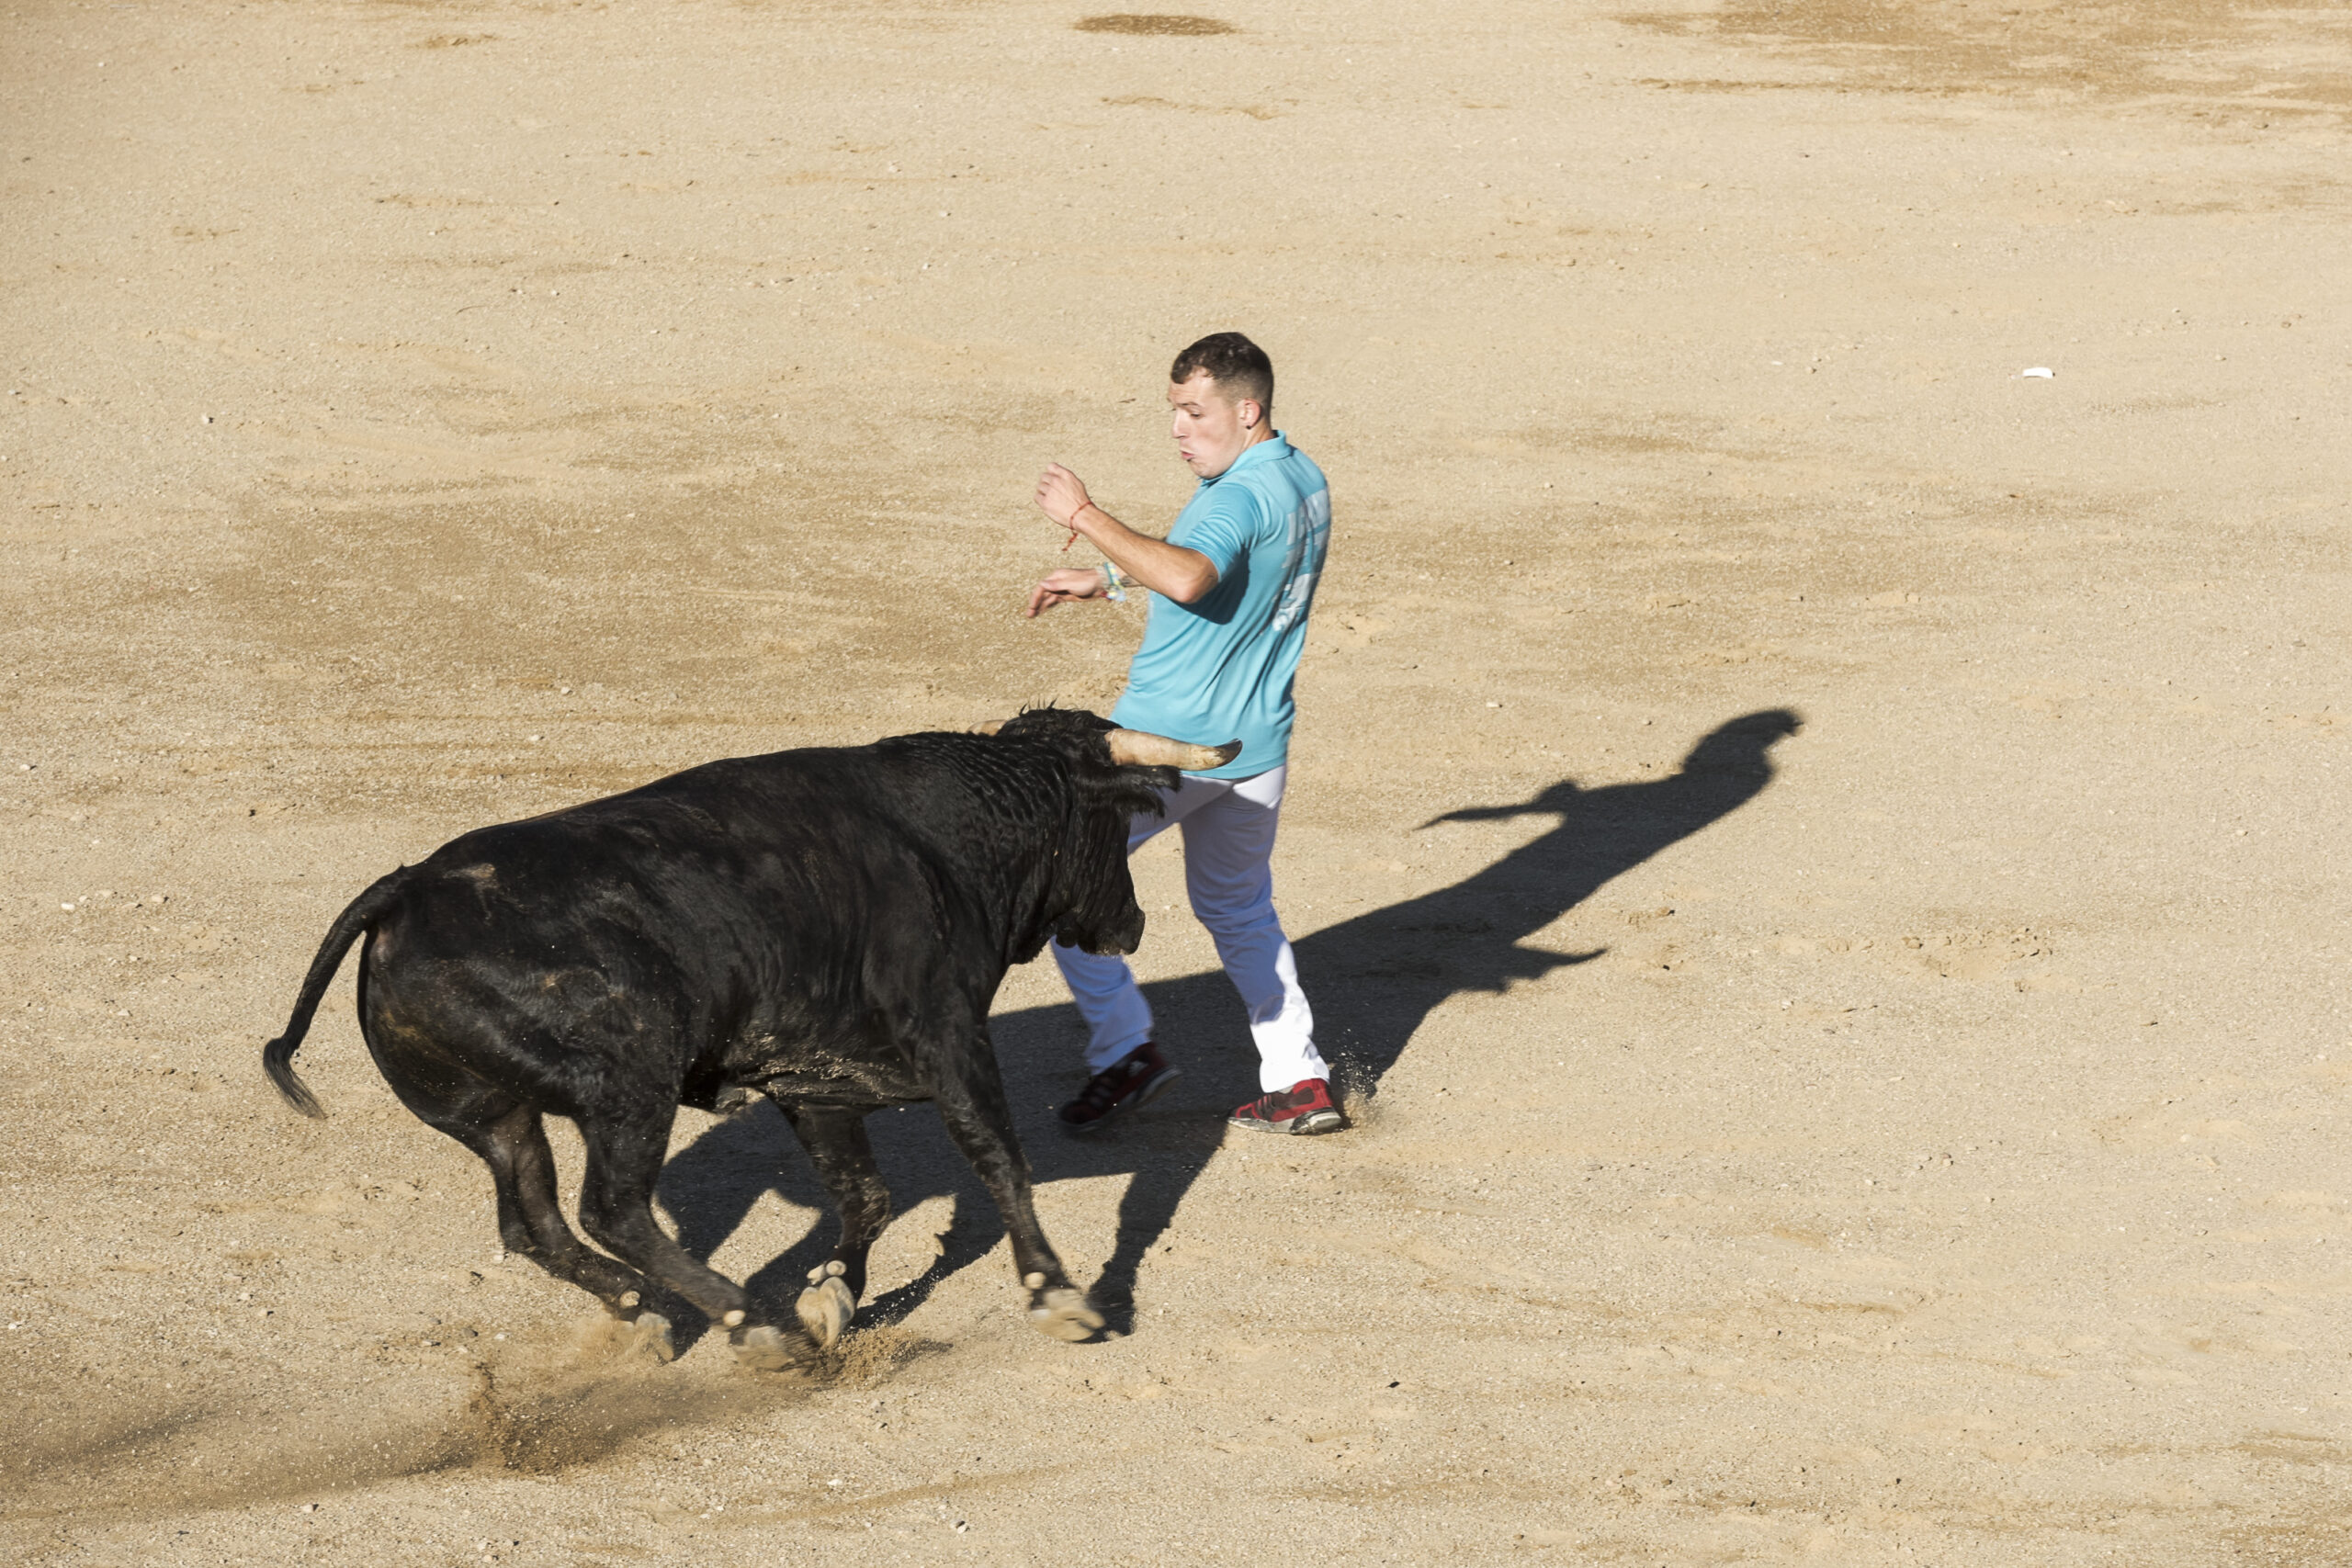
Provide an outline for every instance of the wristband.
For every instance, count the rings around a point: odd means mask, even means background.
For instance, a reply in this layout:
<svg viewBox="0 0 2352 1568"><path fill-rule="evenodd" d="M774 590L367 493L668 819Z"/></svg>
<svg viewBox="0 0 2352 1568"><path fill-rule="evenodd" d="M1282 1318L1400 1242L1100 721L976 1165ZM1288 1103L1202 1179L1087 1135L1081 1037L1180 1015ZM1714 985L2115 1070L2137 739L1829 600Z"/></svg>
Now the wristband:
<svg viewBox="0 0 2352 1568"><path fill-rule="evenodd" d="M1105 560L1099 567L1104 581L1104 596L1113 602L1124 603L1126 597L1117 572L1111 563Z"/></svg>

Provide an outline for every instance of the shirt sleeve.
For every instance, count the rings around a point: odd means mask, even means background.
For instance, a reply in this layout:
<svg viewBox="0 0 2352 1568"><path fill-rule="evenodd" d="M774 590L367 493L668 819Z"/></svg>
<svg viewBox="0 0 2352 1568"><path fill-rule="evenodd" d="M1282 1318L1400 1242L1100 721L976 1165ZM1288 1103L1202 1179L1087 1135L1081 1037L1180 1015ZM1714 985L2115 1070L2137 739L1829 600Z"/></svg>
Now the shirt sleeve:
<svg viewBox="0 0 2352 1568"><path fill-rule="evenodd" d="M1211 498L1209 505L1170 535L1169 543L1202 553L1216 567L1221 582L1231 579L1255 544L1261 523L1261 509L1254 495L1241 485L1219 486Z"/></svg>

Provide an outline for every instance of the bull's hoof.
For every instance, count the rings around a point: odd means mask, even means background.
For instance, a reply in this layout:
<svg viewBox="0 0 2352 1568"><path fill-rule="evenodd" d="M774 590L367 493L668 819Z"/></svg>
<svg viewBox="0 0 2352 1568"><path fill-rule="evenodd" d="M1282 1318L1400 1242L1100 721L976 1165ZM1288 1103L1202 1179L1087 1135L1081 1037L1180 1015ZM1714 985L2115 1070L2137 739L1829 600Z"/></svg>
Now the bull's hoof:
<svg viewBox="0 0 2352 1568"><path fill-rule="evenodd" d="M1066 1287L1034 1292L1028 1317L1032 1325L1051 1337L1073 1343L1088 1340L1103 1328L1105 1320L1081 1291Z"/></svg>
<svg viewBox="0 0 2352 1568"><path fill-rule="evenodd" d="M640 1312L631 1323L624 1354L630 1357L645 1356L660 1364L666 1364L675 1359L677 1354L671 1323L665 1316L651 1311Z"/></svg>
<svg viewBox="0 0 2352 1568"><path fill-rule="evenodd" d="M806 1359L806 1349L775 1326L761 1324L743 1331L734 1347L739 1365L745 1371L756 1372L777 1372L794 1370L803 1365Z"/></svg>
<svg viewBox="0 0 2352 1568"><path fill-rule="evenodd" d="M810 1288L801 1292L795 1306L800 1322L812 1340L821 1348L831 1349L852 1324L857 1304L842 1276L845 1266L835 1260L809 1272Z"/></svg>

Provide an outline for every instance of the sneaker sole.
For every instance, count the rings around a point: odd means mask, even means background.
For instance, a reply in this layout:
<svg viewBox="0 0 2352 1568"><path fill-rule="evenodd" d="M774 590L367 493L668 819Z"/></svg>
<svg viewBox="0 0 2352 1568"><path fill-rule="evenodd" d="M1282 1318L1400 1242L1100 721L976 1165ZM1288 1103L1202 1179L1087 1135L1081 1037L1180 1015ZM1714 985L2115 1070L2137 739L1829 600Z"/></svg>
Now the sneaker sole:
<svg viewBox="0 0 2352 1568"><path fill-rule="evenodd" d="M1155 1099L1182 1076L1182 1069L1170 1065L1149 1078L1136 1090L1115 1104L1101 1117L1087 1122L1060 1122L1064 1131L1076 1135L1089 1135L1100 1130L1124 1111L1140 1109Z"/></svg>
<svg viewBox="0 0 2352 1568"><path fill-rule="evenodd" d="M1227 1124L1251 1131L1283 1134L1308 1135L1338 1131L1345 1125L1343 1118L1336 1110L1323 1109L1282 1121L1271 1122L1251 1118L1229 1117Z"/></svg>

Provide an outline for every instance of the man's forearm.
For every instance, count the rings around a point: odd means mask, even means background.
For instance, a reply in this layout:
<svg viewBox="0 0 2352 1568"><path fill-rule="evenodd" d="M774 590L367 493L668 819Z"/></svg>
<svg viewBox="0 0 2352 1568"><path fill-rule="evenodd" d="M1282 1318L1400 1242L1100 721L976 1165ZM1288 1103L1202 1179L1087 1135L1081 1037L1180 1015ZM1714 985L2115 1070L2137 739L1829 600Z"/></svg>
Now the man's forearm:
<svg viewBox="0 0 2352 1568"><path fill-rule="evenodd" d="M1120 575L1152 592L1181 603L1193 603L1215 589L1219 577L1213 563L1204 554L1136 533L1089 501L1069 525L1091 540Z"/></svg>

